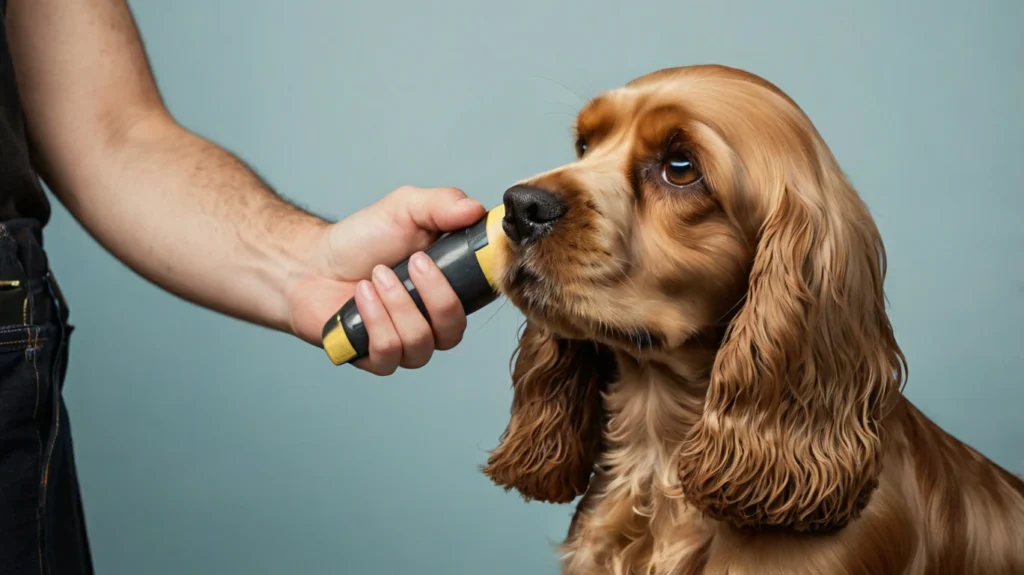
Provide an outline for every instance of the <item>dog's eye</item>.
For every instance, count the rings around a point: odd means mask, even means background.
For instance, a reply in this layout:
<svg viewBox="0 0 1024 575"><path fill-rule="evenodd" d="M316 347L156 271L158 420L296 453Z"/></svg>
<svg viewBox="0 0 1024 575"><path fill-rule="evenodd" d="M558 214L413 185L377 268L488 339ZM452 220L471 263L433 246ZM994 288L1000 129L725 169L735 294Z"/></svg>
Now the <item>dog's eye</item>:
<svg viewBox="0 0 1024 575"><path fill-rule="evenodd" d="M576 152L578 157L582 157L587 149L587 141L581 137L576 140L575 147Z"/></svg>
<svg viewBox="0 0 1024 575"><path fill-rule="evenodd" d="M665 182L674 187L686 187L691 185L700 180L701 175L688 157L677 152L673 152L664 160L662 168L662 177Z"/></svg>

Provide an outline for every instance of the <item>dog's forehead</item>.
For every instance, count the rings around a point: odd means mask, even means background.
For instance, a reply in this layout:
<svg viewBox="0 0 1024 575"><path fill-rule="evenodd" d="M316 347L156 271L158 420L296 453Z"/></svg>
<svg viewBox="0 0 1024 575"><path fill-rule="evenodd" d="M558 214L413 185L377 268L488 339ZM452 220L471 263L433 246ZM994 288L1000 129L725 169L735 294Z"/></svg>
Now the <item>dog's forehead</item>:
<svg viewBox="0 0 1024 575"><path fill-rule="evenodd" d="M637 114L651 108L672 104L680 105L684 103L686 98L686 83L678 80L666 79L658 82L640 85L627 85L606 91L596 97L584 108L584 112L615 113L622 115Z"/></svg>
<svg viewBox="0 0 1024 575"><path fill-rule="evenodd" d="M699 65L662 69L637 78L620 87L603 92L588 103L580 113L580 122L586 124L592 119L597 119L604 124L611 124L610 116L619 121L644 115L651 110L675 108L681 112L702 116L712 115L733 107L743 107L748 115L759 110L746 104L752 101L762 102L764 110L780 106L799 108L779 87L761 77L743 70L717 65Z"/></svg>
<svg viewBox="0 0 1024 575"><path fill-rule="evenodd" d="M688 108L686 98L680 87L670 82L654 86L634 87L629 85L601 93L585 105L576 118L577 131L581 133L600 133L607 134L621 130L632 131L636 126L637 121L654 113L674 111L677 116L683 116Z"/></svg>
<svg viewBox="0 0 1024 575"><path fill-rule="evenodd" d="M680 119L695 116L705 116L708 108L729 98L730 91L760 89L761 85L744 77L714 70L710 72L702 69L695 71L688 69L670 69L645 76L619 87L602 92L587 103L577 116L577 127L579 132L610 132L616 129L628 129L638 121L646 119L657 122L668 114Z"/></svg>

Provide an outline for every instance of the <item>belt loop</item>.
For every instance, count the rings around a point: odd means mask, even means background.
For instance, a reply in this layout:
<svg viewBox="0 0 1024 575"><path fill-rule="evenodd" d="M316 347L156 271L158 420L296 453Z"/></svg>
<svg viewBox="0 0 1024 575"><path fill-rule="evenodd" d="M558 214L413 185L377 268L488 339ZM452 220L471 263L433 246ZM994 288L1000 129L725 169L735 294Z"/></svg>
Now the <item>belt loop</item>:
<svg viewBox="0 0 1024 575"><path fill-rule="evenodd" d="M48 269L46 273L46 279L60 308L61 322L63 323L67 323L69 318L69 310L66 299L51 269Z"/></svg>

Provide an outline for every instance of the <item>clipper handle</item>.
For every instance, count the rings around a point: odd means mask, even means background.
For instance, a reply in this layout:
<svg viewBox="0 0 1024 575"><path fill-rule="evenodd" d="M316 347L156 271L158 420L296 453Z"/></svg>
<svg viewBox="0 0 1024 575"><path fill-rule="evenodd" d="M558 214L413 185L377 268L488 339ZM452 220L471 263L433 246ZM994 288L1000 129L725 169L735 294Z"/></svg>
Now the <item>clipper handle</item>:
<svg viewBox="0 0 1024 575"><path fill-rule="evenodd" d="M424 252L437 266L453 288L463 306L464 312L468 315L493 302L499 296L493 285L493 259L495 246L492 240L503 236L501 229L501 220L504 214L503 205L493 209L481 220L472 226L446 234L429 247ZM369 338L365 326L356 306L355 298L351 298L325 324L322 336L323 347L334 364L341 365L367 356L369 352ZM409 277L408 259L392 268L422 314L429 322L430 318L418 290Z"/></svg>

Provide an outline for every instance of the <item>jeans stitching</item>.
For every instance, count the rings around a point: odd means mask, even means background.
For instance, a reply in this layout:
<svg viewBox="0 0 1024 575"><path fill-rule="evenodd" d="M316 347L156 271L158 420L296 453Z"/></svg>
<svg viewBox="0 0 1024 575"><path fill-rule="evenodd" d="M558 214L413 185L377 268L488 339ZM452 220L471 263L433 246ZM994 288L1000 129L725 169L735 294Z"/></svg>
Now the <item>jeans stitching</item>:
<svg viewBox="0 0 1024 575"><path fill-rule="evenodd" d="M54 422L53 433L49 442L42 482L43 487L42 502L44 511L47 503L48 483L50 467L53 455L60 433L61 406L60 399L61 394L58 384L57 368L62 356L66 339L63 315L64 311L63 304L56 296L52 283L48 278L47 285L50 297L48 301L52 301L56 314L56 320L59 327L59 337L51 366L50 381L50 390L54 413L53 418Z"/></svg>
<svg viewBox="0 0 1024 575"><path fill-rule="evenodd" d="M31 354L33 368L35 376L36 394L33 416L35 427L38 447L37 454L38 459L42 463L43 449L43 444L37 419L41 396L41 389L38 365L39 345L38 341L39 329L30 329L29 333L35 340L25 351L26 355ZM37 505L37 546L40 574L44 574L46 570L44 561L43 544L43 523L45 511L45 491L40 496L40 501Z"/></svg>
<svg viewBox="0 0 1024 575"><path fill-rule="evenodd" d="M30 339L14 341L6 342L0 342L0 346L16 345L21 344L31 344L27 349L26 347L26 352L33 349L34 347L38 347L38 343L44 342L48 340L48 338L42 337L35 337Z"/></svg>

